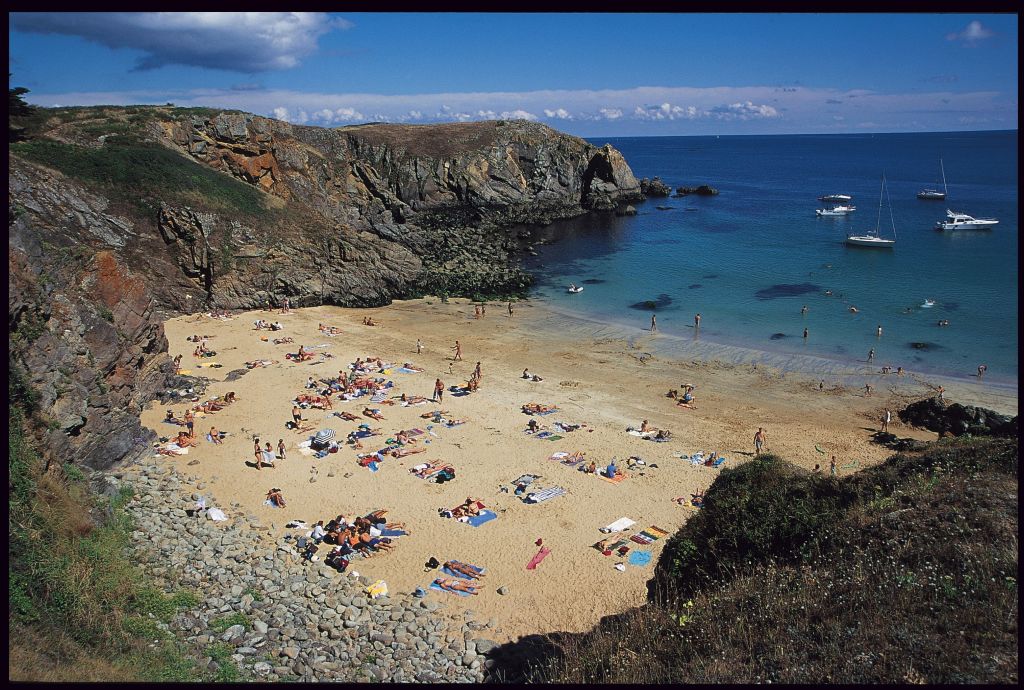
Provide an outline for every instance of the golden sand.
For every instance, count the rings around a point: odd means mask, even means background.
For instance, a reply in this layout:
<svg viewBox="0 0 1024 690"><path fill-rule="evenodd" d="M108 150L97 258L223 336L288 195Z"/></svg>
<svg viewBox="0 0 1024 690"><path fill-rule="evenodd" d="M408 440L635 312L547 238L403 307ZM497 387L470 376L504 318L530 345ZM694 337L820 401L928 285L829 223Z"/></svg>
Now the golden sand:
<svg viewBox="0 0 1024 690"><path fill-rule="evenodd" d="M183 354L183 368L213 380L203 399L235 391L240 401L195 423L200 445L186 456L154 459L200 477L230 518L256 514L277 538L287 531L283 526L387 509L389 520L405 523L412 533L397 540L395 550L368 559L354 559L348 570L385 580L393 593L428 586L435 571L423 571L431 555L442 561L454 558L486 568L480 596L430 592L454 610L469 608L500 623L493 637L500 642L537 632L589 630L603 616L640 605L665 538L647 546L629 543L632 550L652 551L649 566L628 565L627 558L603 555L591 545L604 537L599 528L625 516L637 523L627 536L653 524L674 533L697 510L671 501L710 486L720 469L696 466L674 455L717 451L728 459L723 469L748 462L758 426L767 429L767 450L809 469L836 454L840 468L878 464L892 453L871 442L878 418L887 405L893 410L928 392L928 383L910 377L877 385L873 396L851 386L818 391L816 377L781 374L763 365L667 360L655 354L659 336L643 334L638 327L632 341L612 330L571 320L531 303L518 303L511 319L502 304L490 304L485 318L475 320L473 305L464 299L405 301L371 311L318 306L288 313L250 312L226 321L191 315L166 322L171 355ZM359 465L348 447L321 460L301 455L296 444L310 435L287 430L294 395L304 392L307 376L330 378L358 357L377 356L398 366L408 361L426 370L415 375L391 372L391 393L430 397L436 377L448 385L465 383L478 360L484 373L479 392L458 398L446 392L443 405L381 407L385 421L330 418L330 411L305 410L304 415L317 428L332 428L340 441L363 420L383 429L385 435L363 440L367 451L401 429L428 428L420 414L439 407L468 422L452 429L433 425L437 434L419 436L429 452L387 459L376 473ZM601 467L612 457L640 456L648 465L617 485L549 461L555 451L583 451ZM525 435L528 402L558 405L560 412L535 419L549 427L556 421L587 425L554 442ZM1016 413L1016 394L992 395L981 387L947 382L947 398L994 405L998 411ZM538 487L562 486L568 494L534 506L520 502L509 482L528 472L540 476ZM497 512L500 517L477 528L437 515L471 496ZM409 467L424 461L446 461L456 468L456 478L440 486L412 476ZM260 471L249 465L253 457L253 434L276 449L280 437L287 445L287 459ZM208 343L220 368L197 368L190 334L215 336ZM646 418L653 427L672 430L673 439L655 443L625 433ZM284 353L322 344L333 358L300 364L285 361ZM161 421L166 408L155 404L142 415L143 424L165 437L179 429ZM668 389L695 384L696 409L681 409L665 396ZM223 381L228 372L264 357L281 363L249 372L234 382ZM266 492L272 487L282 488L288 506L284 510L263 505ZM552 553L534 571L526 569L541 538ZM333 409L360 414L367 400L335 401ZM286 328L278 332L254 331L254 320L281 321ZM204 439L211 425L231 434L221 446ZM930 440L935 434L892 425L898 435ZM333 339L318 332L318 323L340 327L344 334ZM461 340L464 361L451 363L452 345ZM526 367L544 379L541 383L521 379ZM272 345L273 337L295 338L292 345ZM417 337L423 341L423 354L415 354ZM361 325L366 315L381 325ZM180 418L185 404L170 406Z"/></svg>

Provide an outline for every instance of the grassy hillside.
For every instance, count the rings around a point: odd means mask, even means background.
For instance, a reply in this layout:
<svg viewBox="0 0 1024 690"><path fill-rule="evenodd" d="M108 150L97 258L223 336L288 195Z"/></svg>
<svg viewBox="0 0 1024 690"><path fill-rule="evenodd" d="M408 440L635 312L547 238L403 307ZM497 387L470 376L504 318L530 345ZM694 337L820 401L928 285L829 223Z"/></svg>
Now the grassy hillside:
<svg viewBox="0 0 1024 690"><path fill-rule="evenodd" d="M33 401L26 388L15 379L9 387L9 559L9 679L30 681L132 681L203 680L203 676L164 626L180 607L194 606L198 600L190 591L168 595L149 584L131 558L128 548L132 523L121 508L132 494L126 489L111 497L98 497L90 492L81 470L70 464L45 466L25 430L31 422ZM222 664L221 670L231 679L230 668Z"/></svg>
<svg viewBox="0 0 1024 690"><path fill-rule="evenodd" d="M1017 647L1017 447L1014 439L942 441L918 456L896 455L880 466L841 479L809 474L771 455L724 473L707 493L705 505L665 547L648 606L606 620L592 633L550 639L548 660L532 673L532 680L579 683L835 683L1016 683L1018 678Z"/></svg>

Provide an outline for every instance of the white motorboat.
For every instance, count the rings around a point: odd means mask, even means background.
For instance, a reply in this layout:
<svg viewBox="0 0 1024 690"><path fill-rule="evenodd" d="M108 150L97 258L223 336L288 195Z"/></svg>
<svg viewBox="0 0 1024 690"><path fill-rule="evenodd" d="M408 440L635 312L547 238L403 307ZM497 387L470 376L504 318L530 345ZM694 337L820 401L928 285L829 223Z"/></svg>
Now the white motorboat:
<svg viewBox="0 0 1024 690"><path fill-rule="evenodd" d="M848 202L852 200L852 196L843 194L831 194L818 197L818 200L825 202L832 202L843 203Z"/></svg>
<svg viewBox="0 0 1024 690"><path fill-rule="evenodd" d="M945 200L947 193L947 188L942 161L940 158L940 168L942 172L943 190L941 191L933 189L925 189L917 193L917 199L928 200Z"/></svg>
<svg viewBox="0 0 1024 690"><path fill-rule="evenodd" d="M996 219L982 218L975 218L964 213L951 211L947 209L947 220L936 222L936 229L941 230L980 230L989 229L1000 222Z"/></svg>
<svg viewBox="0 0 1024 690"><path fill-rule="evenodd" d="M582 292L585 289L581 286L576 286L575 284L571 284L567 289L568 293L574 294Z"/></svg>
<svg viewBox="0 0 1024 690"><path fill-rule="evenodd" d="M830 209L816 209L816 215L820 217L825 216L844 216L855 211L856 207L852 205L837 205Z"/></svg>
<svg viewBox="0 0 1024 690"><path fill-rule="evenodd" d="M846 241L847 244L853 246L876 248L890 248L894 247L896 241L895 236L895 225L892 217L891 200L889 205L890 209L890 215L893 231L893 239L884 238L879 235L880 217L883 196L885 193L885 178L883 174L880 192L879 210L875 228L859 235L847 234Z"/></svg>

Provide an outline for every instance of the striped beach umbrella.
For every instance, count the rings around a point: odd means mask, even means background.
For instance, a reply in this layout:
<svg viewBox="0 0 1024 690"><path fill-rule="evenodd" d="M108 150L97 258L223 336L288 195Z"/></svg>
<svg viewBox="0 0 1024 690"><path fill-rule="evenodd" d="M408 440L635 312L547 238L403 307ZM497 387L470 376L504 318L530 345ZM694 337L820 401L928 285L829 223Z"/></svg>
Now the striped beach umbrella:
<svg viewBox="0 0 1024 690"><path fill-rule="evenodd" d="M335 431L332 429L320 429L314 436L315 440L321 442L325 442L333 439L335 435Z"/></svg>

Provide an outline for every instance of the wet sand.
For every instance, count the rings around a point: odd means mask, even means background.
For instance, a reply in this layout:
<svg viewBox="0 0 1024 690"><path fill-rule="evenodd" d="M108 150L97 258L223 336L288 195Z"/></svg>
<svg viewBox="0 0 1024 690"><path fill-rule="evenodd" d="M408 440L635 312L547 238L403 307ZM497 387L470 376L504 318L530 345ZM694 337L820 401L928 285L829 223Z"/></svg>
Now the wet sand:
<svg viewBox="0 0 1024 690"><path fill-rule="evenodd" d="M589 630L601 617L640 605L665 539L644 547L629 541L631 551L650 551L654 558L648 566L633 566L617 555L605 556L590 546L604 536L598 529L624 516L637 522L627 536L654 524L673 533L697 510L671 501L708 487L720 471L678 459L674 454L717 451L728 459L723 468L738 466L753 456L753 436L759 425L768 431L766 449L808 469L836 454L839 467L865 468L892 454L871 441L881 413L927 394L939 381L853 372L829 377L782 370L772 358L657 335L571 318L535 303L518 303L511 319L503 304L489 303L486 317L477 320L469 301L425 299L400 302L377 309L307 308L284 314L255 311L224 321L202 316L181 317L165 323L172 356L183 353L183 368L212 379L205 398L235 390L240 401L220 412L196 419L200 445L185 456L153 460L174 464L205 481L229 517L255 514L279 536L290 519L314 521L386 508L390 520L404 522L412 534L397 539L394 551L354 560L349 569L386 582L393 593L428 586L436 571L424 572L424 561L456 559L486 568L482 594L470 598L429 591L455 613L467 607L500 623L493 639L507 641L532 633ZM395 384L389 395L430 395L437 376L447 385L464 384L479 360L484 375L479 392L417 407L381 406L384 421L347 422L320 410L305 410L304 417L317 428L333 428L341 440L361 422L383 429L384 435L363 440L365 450L374 450L400 429L429 427L420 414L441 407L467 422L451 429L436 425L418 439L428 452L383 462L376 473L357 464L354 450L345 447L321 460L301 455L295 445L309 436L287 430L294 396L303 392L307 377L331 377L357 358L372 355L397 365L411 361L425 372L387 375ZM616 485L548 460L555 451L579 451L602 467L611 458L641 457L647 465ZM944 382L947 398L1016 414L1016 392L959 382ZM553 442L523 433L530 418L519 409L528 401L557 405L561 411L535 419L549 427L556 421L588 425ZM540 475L538 487L562 486L568 494L537 505L526 505L513 495L511 481L525 473ZM477 528L437 515L471 497L479 499L500 517ZM287 443L287 459L259 472L251 466L254 434L276 447L279 437ZM419 462L443 460L457 468L455 480L438 485L414 477L408 469ZM198 368L187 335L209 335L219 368ZM673 433L671 442L655 443L625 433L644 419ZM297 365L284 359L300 345L324 345L331 358ZM695 385L696 409L680 409L665 393L686 383ZM165 408L154 404L142 416L143 423L165 437L179 429L161 422ZM280 361L274 366L252 370L234 382L224 381L227 373L258 357ZM263 504L269 488L280 487L289 506L281 510ZM552 551L535 570L526 570L539 538ZM334 410L361 414L366 398L348 402L334 401ZM254 331L256 318L283 322L283 332ZM894 420L892 432L921 439L936 438L931 432L903 428ZM204 440L211 425L231 434L221 446ZM319 322L341 328L345 333L332 339L317 332ZM462 342L464 361L451 363L454 339ZM521 379L526 368L544 378L541 383ZM873 378L874 395L864 396L862 379ZM273 337L294 337L293 345L273 345ZM423 354L414 352L417 337L424 343ZM366 315L382 325L362 326ZM818 391L818 378L828 379L825 391ZM170 406L180 418L186 405Z"/></svg>

